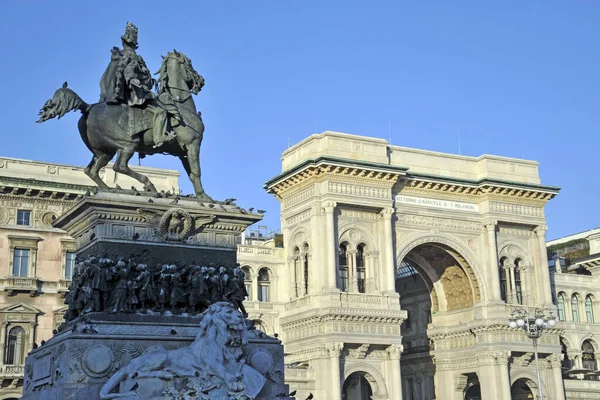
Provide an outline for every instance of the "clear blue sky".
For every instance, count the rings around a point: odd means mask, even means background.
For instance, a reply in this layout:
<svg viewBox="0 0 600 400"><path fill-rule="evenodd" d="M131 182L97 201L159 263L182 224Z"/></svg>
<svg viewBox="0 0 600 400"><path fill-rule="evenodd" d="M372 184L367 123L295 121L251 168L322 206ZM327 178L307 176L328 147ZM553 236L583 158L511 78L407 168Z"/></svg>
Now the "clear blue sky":
<svg viewBox="0 0 600 400"><path fill-rule="evenodd" d="M349 1L250 1L88 1L1 1L0 47L3 56L0 65L3 94L0 98L3 140L0 155L85 166L91 159L76 130L77 114L35 125L38 110L65 80L86 101L95 102L99 95L99 80L109 60L111 46L118 45L127 20L139 25L139 51L153 71L159 67L160 57L174 48L188 55L207 84L196 100L207 126L202 151L203 182L209 194L216 198L236 197L240 206L266 209L265 223L279 228L279 203L262 189L264 182L281 171L280 156L291 138L294 144L316 131L330 130L386 138L391 120L393 144L458 154L459 133L462 154L476 156L486 153L538 160L543 183L562 187L561 193L547 207L549 239L599 226L598 150L600 127L600 1L563 1ZM144 159L141 165L181 169L177 161L161 155ZM184 192L191 192L191 185L182 178Z"/></svg>

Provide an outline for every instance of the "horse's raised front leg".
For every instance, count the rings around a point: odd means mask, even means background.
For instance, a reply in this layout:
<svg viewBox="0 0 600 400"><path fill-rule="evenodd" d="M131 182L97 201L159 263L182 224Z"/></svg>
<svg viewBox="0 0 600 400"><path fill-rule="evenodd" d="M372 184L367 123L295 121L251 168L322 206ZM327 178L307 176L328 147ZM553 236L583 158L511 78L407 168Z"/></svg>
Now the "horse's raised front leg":
<svg viewBox="0 0 600 400"><path fill-rule="evenodd" d="M135 152L132 150L122 149L117 152L117 157L115 163L113 167L114 171L127 175L140 182L144 185L144 190L152 192L157 192L156 188L151 182L147 176L136 172L130 169L128 165L129 160L130 160Z"/></svg>
<svg viewBox="0 0 600 400"><path fill-rule="evenodd" d="M97 185L100 189L110 189L110 187L101 179L99 175L99 171L111 160L114 154L108 154L95 151L91 161L88 166L84 171L86 175L92 179Z"/></svg>
<svg viewBox="0 0 600 400"><path fill-rule="evenodd" d="M193 143L187 146L187 158L181 157L182 163L194 187L196 195L198 201L215 202L211 197L207 195L203 188L201 181L201 176L199 150L199 146Z"/></svg>

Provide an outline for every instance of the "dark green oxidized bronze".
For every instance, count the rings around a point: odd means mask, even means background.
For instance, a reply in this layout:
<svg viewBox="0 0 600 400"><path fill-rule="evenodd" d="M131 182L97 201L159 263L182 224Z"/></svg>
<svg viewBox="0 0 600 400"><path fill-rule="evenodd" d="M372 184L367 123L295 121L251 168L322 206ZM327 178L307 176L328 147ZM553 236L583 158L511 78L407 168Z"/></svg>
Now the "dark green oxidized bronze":
<svg viewBox="0 0 600 400"><path fill-rule="evenodd" d="M175 50L164 56L158 73L158 82L153 79L143 58L136 53L138 29L128 22L125 34L121 37L123 49L115 47L111 50L111 60L101 79L100 85L101 91L100 102L88 105L65 83L41 109L39 123L56 117L60 118L70 111L79 110L82 114L78 124L81 136L88 149L93 153L93 157L85 172L101 189L110 189L99 176L99 171L116 155L114 170L127 175L143 183L146 190L155 193L156 189L147 176L129 169L128 162L136 152L142 157L159 153L174 155L180 159L193 185L198 201L213 201L205 192L201 183L200 148L204 131L204 125L191 94L198 94L204 84L204 79L194 69L190 60L183 54Z"/></svg>

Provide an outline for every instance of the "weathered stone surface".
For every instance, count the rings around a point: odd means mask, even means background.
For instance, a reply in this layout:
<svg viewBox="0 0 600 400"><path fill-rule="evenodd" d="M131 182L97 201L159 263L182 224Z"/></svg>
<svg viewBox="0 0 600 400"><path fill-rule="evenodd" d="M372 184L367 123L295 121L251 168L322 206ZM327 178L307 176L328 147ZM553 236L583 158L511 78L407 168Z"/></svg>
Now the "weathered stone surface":
<svg viewBox="0 0 600 400"><path fill-rule="evenodd" d="M79 255L116 254L126 255L143 253L157 263L185 262L206 263L235 263L238 238L248 226L262 219L261 215L246 212L237 206L211 203L199 203L196 199L167 194L158 196L144 193L128 193L104 191L84 197L71 209L54 222L54 227L65 230L76 242Z"/></svg>
<svg viewBox="0 0 600 400"><path fill-rule="evenodd" d="M68 323L66 329L56 335L44 345L32 351L26 360L24 395L24 400L61 399L99 399L101 389L109 379L153 346L158 346L169 352L191 345L200 333L202 317L120 314L93 313L86 315L86 321ZM242 358L248 367L264 378L264 384L256 399L287 398L288 389L284 382L283 347L279 340L266 336L262 332L251 329L248 334L248 344L242 347ZM135 383L139 384L141 398L171 399L162 395L154 395L147 397L142 393L156 393L157 381L151 377L120 380L120 390L126 391ZM184 378L170 381L176 389L188 386Z"/></svg>

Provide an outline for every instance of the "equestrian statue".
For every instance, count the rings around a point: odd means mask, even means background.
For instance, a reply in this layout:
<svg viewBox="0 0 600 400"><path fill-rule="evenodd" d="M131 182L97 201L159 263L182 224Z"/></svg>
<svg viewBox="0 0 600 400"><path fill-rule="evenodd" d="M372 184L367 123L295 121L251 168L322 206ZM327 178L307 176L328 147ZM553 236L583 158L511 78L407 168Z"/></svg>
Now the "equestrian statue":
<svg viewBox="0 0 600 400"><path fill-rule="evenodd" d="M79 110L82 114L78 126L81 137L94 156L84 172L102 189L111 189L100 177L99 172L116 154L116 160L113 167L115 171L129 176L143 183L145 191L156 192L156 188L146 176L129 168L128 163L136 151L140 157L159 153L172 155L179 158L193 185L198 201L214 202L205 192L201 183L200 150L204 129L201 113L197 111L192 95L197 95L204 85L204 79L193 67L190 59L175 50L163 57L162 64L157 73L158 80L153 79L144 60L136 51L138 47L138 28L131 23L127 23L125 34L121 37L123 49L114 46L111 52L111 60L100 81L101 95L98 103L88 104L64 83L44 105L38 114L40 123L56 117L60 118L70 111Z"/></svg>

